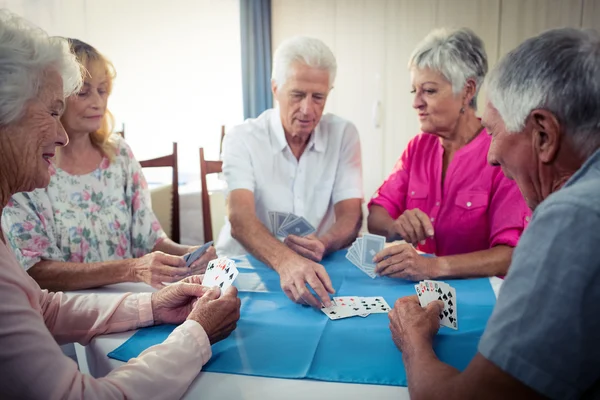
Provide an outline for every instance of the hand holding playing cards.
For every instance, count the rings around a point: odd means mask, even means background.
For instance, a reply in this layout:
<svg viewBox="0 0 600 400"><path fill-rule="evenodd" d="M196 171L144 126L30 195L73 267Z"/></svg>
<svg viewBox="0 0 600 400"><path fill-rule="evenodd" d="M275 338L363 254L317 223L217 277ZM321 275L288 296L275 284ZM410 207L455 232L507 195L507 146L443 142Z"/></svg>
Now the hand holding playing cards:
<svg viewBox="0 0 600 400"><path fill-rule="evenodd" d="M276 268L280 276L281 287L288 298L297 303L310 305L316 308L321 308L321 303L327 307L331 305L329 294L335 293L330 279L323 266L305 258L300 256L296 256L288 260ZM308 284L320 298L318 299L313 295L307 287Z"/></svg>
<svg viewBox="0 0 600 400"><path fill-rule="evenodd" d="M411 244L400 244L385 248L377 254L374 259L376 264L375 272L382 276L388 276L392 278L399 278L416 281L429 279L433 276L436 269L437 258L425 257L418 254Z"/></svg>
<svg viewBox="0 0 600 400"><path fill-rule="evenodd" d="M215 343L226 338L236 328L240 315L241 300L237 297L238 293L237 288L230 286L220 298L221 293L219 288L215 287L208 289L204 295L197 301L187 319L196 321L201 325L207 334L211 344Z"/></svg>
<svg viewBox="0 0 600 400"><path fill-rule="evenodd" d="M315 235L311 235L304 237L294 235L290 235L285 238L284 243L291 249L300 255L313 261L320 262L325 254L325 246Z"/></svg>
<svg viewBox="0 0 600 400"><path fill-rule="evenodd" d="M167 323L178 324L184 321L190 313L197 298L202 297L208 288L201 286L202 276L192 276L176 284L168 286L152 294L151 299L151 304L155 325Z"/></svg>
<svg viewBox="0 0 600 400"><path fill-rule="evenodd" d="M426 239L434 236L434 229L430 219L427 214L418 209L413 209L411 210L406 210L392 225L388 234L389 237L393 237L399 235L408 243L415 245L419 243L423 244Z"/></svg>
<svg viewBox="0 0 600 400"><path fill-rule="evenodd" d="M195 275L205 273L208 263L212 260L217 258L216 249L211 245L202 256L193 262L190 266L190 273ZM198 246L194 248L193 247L192 252L200 247Z"/></svg>
<svg viewBox="0 0 600 400"><path fill-rule="evenodd" d="M186 266L185 262L182 257L170 255L159 251L155 251L135 260L134 258L134 263L132 272L136 281L144 282L158 289L165 287L164 282L176 282L189 275L190 271Z"/></svg>
<svg viewBox="0 0 600 400"><path fill-rule="evenodd" d="M421 307L417 296L413 295L408 297L401 298L397 300L394 307L388 314L390 321L390 328L394 342L400 351L404 353L409 350L409 346L422 345L432 345L432 340L440 328L439 315L444 308L442 301L433 301L425 307Z"/></svg>

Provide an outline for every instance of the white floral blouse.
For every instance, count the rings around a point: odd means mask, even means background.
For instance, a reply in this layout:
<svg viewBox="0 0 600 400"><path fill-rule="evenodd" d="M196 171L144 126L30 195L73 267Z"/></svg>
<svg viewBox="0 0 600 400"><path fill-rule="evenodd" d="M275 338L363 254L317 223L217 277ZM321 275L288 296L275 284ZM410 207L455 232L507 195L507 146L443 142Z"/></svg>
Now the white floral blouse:
<svg viewBox="0 0 600 400"><path fill-rule="evenodd" d="M86 175L71 175L55 166L50 166L51 180L48 188L15 194L4 209L2 217L2 227L22 266L27 270L42 259L86 263L140 257L152 251L155 245L166 237L152 210L149 191L139 163L134 157L129 147L119 135L113 135L118 150L113 161L104 157L96 170Z"/></svg>

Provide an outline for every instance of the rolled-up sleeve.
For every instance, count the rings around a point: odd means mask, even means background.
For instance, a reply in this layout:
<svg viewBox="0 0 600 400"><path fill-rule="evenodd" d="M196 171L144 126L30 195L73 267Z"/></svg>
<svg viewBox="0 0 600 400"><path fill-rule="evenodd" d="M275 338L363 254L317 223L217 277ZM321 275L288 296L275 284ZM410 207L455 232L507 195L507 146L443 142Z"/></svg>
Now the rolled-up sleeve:
<svg viewBox="0 0 600 400"><path fill-rule="evenodd" d="M230 192L237 189L245 189L254 192L255 186L255 176L250 153L243 139L243 131L234 129L225 136L223 143L223 151L222 155L223 165L223 172L227 185L227 190Z"/></svg>
<svg viewBox="0 0 600 400"><path fill-rule="evenodd" d="M489 211L490 241L490 248L499 245L516 246L531 216L531 212L515 182L505 177L501 170L498 170L493 183L494 188L491 197Z"/></svg>
<svg viewBox="0 0 600 400"><path fill-rule="evenodd" d="M373 196L368 205L369 209L374 205L380 206L386 209L389 215L394 219L398 218L406 208L406 196L410 174L411 157L414 139L409 144L396 163L392 171L388 177L378 189Z"/></svg>
<svg viewBox="0 0 600 400"><path fill-rule="evenodd" d="M340 157L336 173L332 197L333 205L344 200L358 198L363 199L363 184L362 173L361 150L359 135L357 129L353 124L349 123L345 130L340 152Z"/></svg>

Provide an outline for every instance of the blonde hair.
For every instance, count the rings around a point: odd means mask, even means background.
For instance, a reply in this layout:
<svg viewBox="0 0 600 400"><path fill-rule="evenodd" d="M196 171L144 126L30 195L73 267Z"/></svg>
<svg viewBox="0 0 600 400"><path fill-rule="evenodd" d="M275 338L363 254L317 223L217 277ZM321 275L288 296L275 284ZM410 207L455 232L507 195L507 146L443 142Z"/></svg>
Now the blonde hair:
<svg viewBox="0 0 600 400"><path fill-rule="evenodd" d="M110 97L112 90L113 81L116 76L116 72L112 63L97 50L90 45L77 39L67 38L72 52L83 67L85 76L91 76L88 67L92 64L96 64L103 68L106 74L107 80L107 92ZM115 142L112 138L112 134L114 126L114 117L110 111L106 108L100 127L97 131L90 133L90 137L92 144L100 150L104 156L108 157L111 162L116 154L117 146Z"/></svg>

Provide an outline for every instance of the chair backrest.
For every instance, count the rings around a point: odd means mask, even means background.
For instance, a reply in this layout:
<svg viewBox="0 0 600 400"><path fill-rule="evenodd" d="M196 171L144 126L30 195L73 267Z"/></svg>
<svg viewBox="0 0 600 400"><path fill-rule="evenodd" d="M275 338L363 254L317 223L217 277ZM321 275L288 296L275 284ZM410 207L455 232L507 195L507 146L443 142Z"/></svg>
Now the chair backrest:
<svg viewBox="0 0 600 400"><path fill-rule="evenodd" d="M210 207L210 202L206 179L207 174L222 173L222 161L209 161L205 160L203 147L199 149L200 165L201 195L202 201L203 224L204 234L204 242L208 242L213 240L213 234L212 221Z"/></svg>
<svg viewBox="0 0 600 400"><path fill-rule="evenodd" d="M123 122L122 126L122 130L120 131L119 131L114 132L118 134L123 138L125 138L125 125Z"/></svg>
<svg viewBox="0 0 600 400"><path fill-rule="evenodd" d="M146 160L140 162L142 168L171 167L172 169L172 191L171 214L171 230L170 239L177 243L180 243L180 210L178 185L179 187L178 172L177 143L173 141L173 150L172 154L152 159Z"/></svg>
<svg viewBox="0 0 600 400"><path fill-rule="evenodd" d="M219 156L223 155L222 154L223 146L223 142L225 134L225 125L222 125L221 128L220 143L220 147Z"/></svg>

